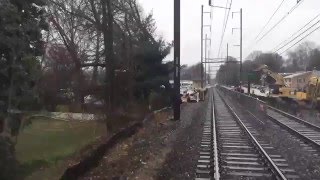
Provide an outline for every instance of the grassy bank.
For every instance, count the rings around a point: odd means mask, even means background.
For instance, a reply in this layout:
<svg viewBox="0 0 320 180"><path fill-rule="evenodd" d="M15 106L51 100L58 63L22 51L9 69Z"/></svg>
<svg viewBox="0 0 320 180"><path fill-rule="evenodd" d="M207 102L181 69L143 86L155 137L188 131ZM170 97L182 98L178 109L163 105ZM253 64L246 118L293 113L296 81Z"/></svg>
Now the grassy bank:
<svg viewBox="0 0 320 180"><path fill-rule="evenodd" d="M21 166L19 174L23 177L28 177L28 179L57 179L68 165L65 160L67 158L76 153L81 149L92 142L98 137L106 132L104 124L97 122L81 122L75 121L69 122L43 118L32 119L32 124L24 129L19 136L17 145L16 146L16 152L17 158Z"/></svg>

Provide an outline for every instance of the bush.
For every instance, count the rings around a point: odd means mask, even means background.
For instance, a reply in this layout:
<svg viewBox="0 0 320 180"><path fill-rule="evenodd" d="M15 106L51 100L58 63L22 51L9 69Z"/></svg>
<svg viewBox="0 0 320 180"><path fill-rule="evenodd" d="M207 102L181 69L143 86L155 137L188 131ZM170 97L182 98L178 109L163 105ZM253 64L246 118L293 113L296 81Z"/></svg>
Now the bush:
<svg viewBox="0 0 320 180"><path fill-rule="evenodd" d="M17 163L14 152L14 145L11 140L7 137L1 136L0 134L0 179L3 180L13 180L17 178L16 176L17 168Z"/></svg>
<svg viewBox="0 0 320 180"><path fill-rule="evenodd" d="M149 105L151 106L151 110L161 109L162 108L168 106L168 105L170 102L170 96L165 93L158 93L153 91L153 92L150 93L149 98Z"/></svg>
<svg viewBox="0 0 320 180"><path fill-rule="evenodd" d="M70 112L69 107L68 105L57 105L55 111L58 112Z"/></svg>

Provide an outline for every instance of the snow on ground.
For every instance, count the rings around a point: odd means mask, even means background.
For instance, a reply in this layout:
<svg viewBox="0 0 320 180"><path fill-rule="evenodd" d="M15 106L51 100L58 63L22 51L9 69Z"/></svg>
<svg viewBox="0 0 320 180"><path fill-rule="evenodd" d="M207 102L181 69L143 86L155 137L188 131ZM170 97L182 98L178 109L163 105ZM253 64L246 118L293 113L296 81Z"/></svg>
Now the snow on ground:
<svg viewBox="0 0 320 180"><path fill-rule="evenodd" d="M251 90L250 94L254 94L258 96L268 97L268 91L267 91L264 93L262 93L259 89L255 88L250 88L250 92ZM248 93L248 88L246 87L242 87L243 90L244 88L244 93ZM223 86L223 87L228 89L230 90L234 89L232 88L227 86Z"/></svg>
<svg viewBox="0 0 320 180"><path fill-rule="evenodd" d="M254 94L258 96L268 97L266 96L268 96L267 92L268 94L267 90L265 93L263 93L258 89L254 88L250 88L250 92L251 90L250 94ZM245 93L248 93L248 88L244 87L241 88L243 88Z"/></svg>

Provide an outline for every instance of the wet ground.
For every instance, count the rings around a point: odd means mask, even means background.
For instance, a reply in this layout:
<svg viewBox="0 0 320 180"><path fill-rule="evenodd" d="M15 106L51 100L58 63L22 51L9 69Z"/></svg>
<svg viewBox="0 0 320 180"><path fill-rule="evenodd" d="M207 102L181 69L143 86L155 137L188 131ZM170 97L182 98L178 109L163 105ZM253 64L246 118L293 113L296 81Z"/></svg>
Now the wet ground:
<svg viewBox="0 0 320 180"><path fill-rule="evenodd" d="M181 116L181 121L175 121L169 120L172 114L171 112L161 113L156 116L153 120L148 122L136 135L118 144L107 154L106 154L97 167L85 175L82 179L169 179L194 179L195 175L195 168L198 156L198 148L200 143L202 130L207 101L203 102L195 103L187 103L182 105Z"/></svg>

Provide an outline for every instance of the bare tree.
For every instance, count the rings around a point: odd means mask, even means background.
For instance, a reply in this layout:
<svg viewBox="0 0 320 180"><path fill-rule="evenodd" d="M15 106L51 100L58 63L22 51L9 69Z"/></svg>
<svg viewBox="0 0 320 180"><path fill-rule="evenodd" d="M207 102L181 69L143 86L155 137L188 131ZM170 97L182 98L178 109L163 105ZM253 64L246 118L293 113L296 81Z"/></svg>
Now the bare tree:
<svg viewBox="0 0 320 180"><path fill-rule="evenodd" d="M163 47L165 44L161 38L157 40L155 33L155 24L151 14L144 16L142 9L139 5L136 0L50 0L49 12L52 30L52 34L50 43L64 44L75 64L74 72L78 75L75 81L75 90L78 97L78 102L81 102L81 83L84 78L84 71L92 72L91 84L95 85L99 84L98 76L104 75L104 82L99 83L106 86L105 102L108 102L110 112L114 112L112 110L116 104L115 99L121 96L127 96L133 100L133 89L135 85L134 78L137 72L137 59L139 55L144 54L146 49L150 48L150 45L157 47ZM127 91L122 94L115 90L115 82L120 77L130 79L124 86ZM158 48L159 52L165 49Z"/></svg>

